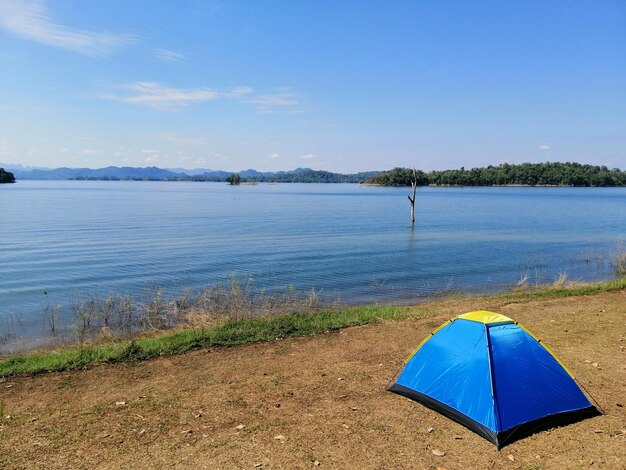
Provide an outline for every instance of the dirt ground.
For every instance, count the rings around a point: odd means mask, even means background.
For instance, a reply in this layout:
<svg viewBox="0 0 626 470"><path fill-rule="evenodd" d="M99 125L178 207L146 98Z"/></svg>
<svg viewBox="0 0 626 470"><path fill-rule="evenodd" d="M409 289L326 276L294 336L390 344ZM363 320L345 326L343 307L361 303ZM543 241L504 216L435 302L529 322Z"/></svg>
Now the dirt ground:
<svg viewBox="0 0 626 470"><path fill-rule="evenodd" d="M444 468L451 469L484 468L534 469L539 468L626 468L626 291L583 297L510 303L488 298L443 301L433 304L440 314L436 317L357 327L322 335L226 349L200 350L186 355L132 364L101 365L82 371L0 379L0 404L5 404L0 423L0 468L316 468ZM465 428L415 402L385 391L388 381L423 337L446 319L462 312L479 309L494 310L516 319L544 340L597 400L605 415L534 435L496 451L495 446Z"/></svg>

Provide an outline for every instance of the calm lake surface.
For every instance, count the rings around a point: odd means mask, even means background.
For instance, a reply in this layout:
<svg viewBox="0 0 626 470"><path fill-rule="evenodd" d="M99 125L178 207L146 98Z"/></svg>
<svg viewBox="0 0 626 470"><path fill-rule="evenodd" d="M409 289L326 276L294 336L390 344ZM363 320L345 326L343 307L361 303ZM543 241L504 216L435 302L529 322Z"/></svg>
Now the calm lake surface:
<svg viewBox="0 0 626 470"><path fill-rule="evenodd" d="M532 282L552 281L561 271L576 279L599 280L613 277L611 259L621 243L626 245L626 188L418 188L415 227L409 225L408 189L329 184L266 184L232 187L222 183L21 181L13 185L0 185L0 330L13 332L13 340L40 340L47 337L41 311L49 303L66 308L78 295L105 295L112 292L140 295L153 286L161 286L171 295L224 281L231 273L253 276L253 285L259 288L294 287L339 297L344 303L413 302L445 290L492 292L506 290L526 273ZM4 344L5 351L12 347L10 341Z"/></svg>

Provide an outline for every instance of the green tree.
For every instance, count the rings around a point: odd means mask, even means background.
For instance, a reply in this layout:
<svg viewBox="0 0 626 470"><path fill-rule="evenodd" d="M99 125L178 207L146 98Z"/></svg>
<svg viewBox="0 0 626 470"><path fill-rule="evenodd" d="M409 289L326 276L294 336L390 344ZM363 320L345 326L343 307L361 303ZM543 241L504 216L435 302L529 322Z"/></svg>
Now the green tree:
<svg viewBox="0 0 626 470"><path fill-rule="evenodd" d="M237 174L231 174L226 178L226 182L227 182L231 185L239 185L241 182L241 177Z"/></svg>

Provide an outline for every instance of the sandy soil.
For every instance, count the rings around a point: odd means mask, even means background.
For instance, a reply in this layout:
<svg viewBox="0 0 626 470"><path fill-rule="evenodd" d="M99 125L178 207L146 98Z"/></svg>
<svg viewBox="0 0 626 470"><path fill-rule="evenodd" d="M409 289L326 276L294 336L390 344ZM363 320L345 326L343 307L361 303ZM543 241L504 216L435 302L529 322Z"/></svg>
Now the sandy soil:
<svg viewBox="0 0 626 470"><path fill-rule="evenodd" d="M0 403L4 402L4 415L0 419L0 468L312 468L522 468L626 468L626 291L584 297L512 303L486 298L444 301L433 304L440 314L433 318L393 322L347 329L340 332L227 349L202 350L181 356L131 364L103 365L80 371L0 379ZM414 402L385 391L385 387L408 354L430 330L456 314L483 308L498 311L523 323L552 348L599 403L606 415L534 435L500 450L463 427Z"/></svg>

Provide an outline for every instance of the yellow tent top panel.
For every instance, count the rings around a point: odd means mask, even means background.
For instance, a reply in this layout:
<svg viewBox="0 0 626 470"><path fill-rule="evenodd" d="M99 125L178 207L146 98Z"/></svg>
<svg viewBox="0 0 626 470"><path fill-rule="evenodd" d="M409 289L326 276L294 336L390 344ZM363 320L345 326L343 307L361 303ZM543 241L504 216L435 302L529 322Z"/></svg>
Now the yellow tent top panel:
<svg viewBox="0 0 626 470"><path fill-rule="evenodd" d="M462 319L479 322L487 324L507 322L513 322L513 320L505 316L498 313L487 311L482 310L480 311L475 311L466 313L458 316L459 319Z"/></svg>

